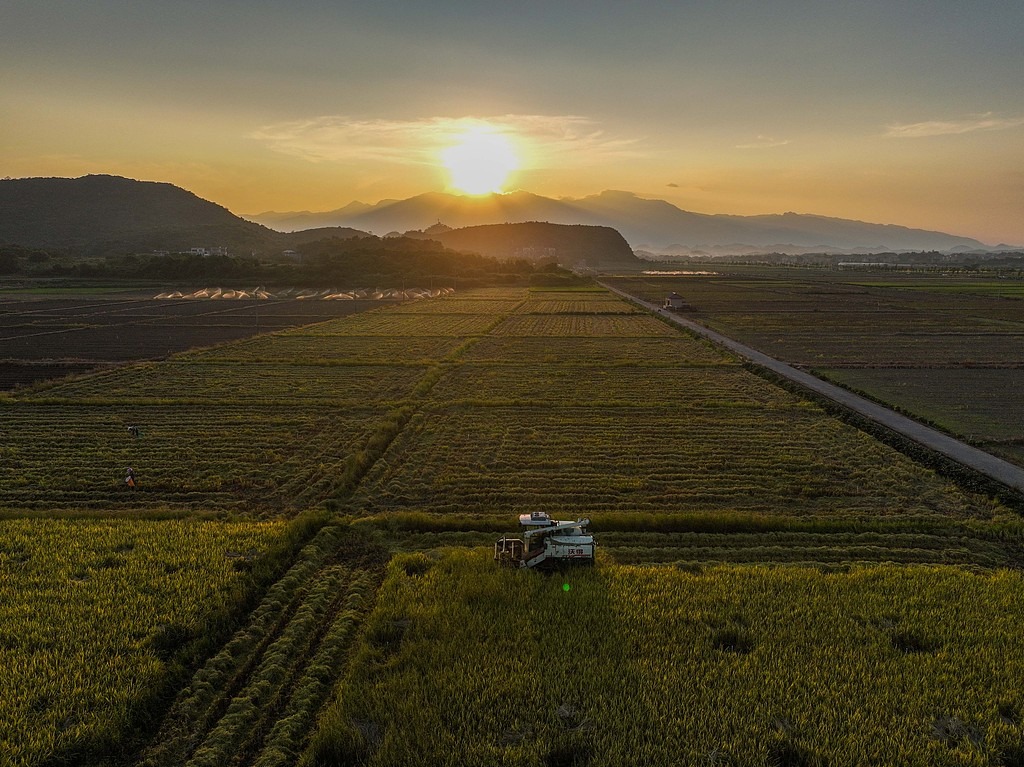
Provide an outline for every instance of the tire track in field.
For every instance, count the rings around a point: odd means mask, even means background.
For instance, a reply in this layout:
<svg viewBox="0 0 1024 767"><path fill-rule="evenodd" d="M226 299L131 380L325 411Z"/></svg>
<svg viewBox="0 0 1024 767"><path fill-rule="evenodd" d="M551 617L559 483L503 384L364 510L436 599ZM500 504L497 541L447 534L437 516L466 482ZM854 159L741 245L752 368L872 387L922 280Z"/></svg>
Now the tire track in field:
<svg viewBox="0 0 1024 767"><path fill-rule="evenodd" d="M148 748L133 762L139 767L179 767L183 765L229 767L294 763L288 755L301 750L321 706L330 696L336 679L332 671L342 665L365 615L371 610L389 554L383 547L359 531L329 523L303 551L299 561L272 587L250 618L218 655L210 659L180 694ZM297 729L279 726L288 718L306 725Z"/></svg>
<svg viewBox="0 0 1024 767"><path fill-rule="evenodd" d="M599 283L603 287L675 324L730 350L741 357L831 401L879 425L913 441L1020 493L1024 493L1024 469L965 443L840 387L825 381L683 317L667 312L653 303L645 301L605 283Z"/></svg>

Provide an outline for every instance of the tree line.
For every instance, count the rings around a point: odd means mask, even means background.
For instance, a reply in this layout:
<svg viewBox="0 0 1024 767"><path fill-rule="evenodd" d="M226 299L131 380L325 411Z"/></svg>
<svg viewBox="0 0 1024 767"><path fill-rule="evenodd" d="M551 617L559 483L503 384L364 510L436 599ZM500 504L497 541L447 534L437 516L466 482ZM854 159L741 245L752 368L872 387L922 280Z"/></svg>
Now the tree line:
<svg viewBox="0 0 1024 767"><path fill-rule="evenodd" d="M467 286L495 284L562 285L580 281L571 272L560 268L553 260L499 259L451 250L434 241L403 238L366 237L349 239L331 238L301 245L296 259L229 255L165 254L130 254L92 258L85 258L62 252L10 246L0 247L0 274L36 277L56 277L113 280L151 280L169 283L202 280L233 280L269 285L345 286L350 285L418 285L441 281Z"/></svg>

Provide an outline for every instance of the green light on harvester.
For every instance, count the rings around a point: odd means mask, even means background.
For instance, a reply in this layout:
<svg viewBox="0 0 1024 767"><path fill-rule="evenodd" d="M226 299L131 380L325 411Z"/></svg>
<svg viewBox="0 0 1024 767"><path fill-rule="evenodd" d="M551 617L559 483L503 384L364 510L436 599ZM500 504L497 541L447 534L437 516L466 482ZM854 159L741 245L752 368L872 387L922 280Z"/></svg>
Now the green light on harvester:
<svg viewBox="0 0 1024 767"><path fill-rule="evenodd" d="M566 583L564 583L562 587L563 591L568 592L571 588L570 584Z"/></svg>

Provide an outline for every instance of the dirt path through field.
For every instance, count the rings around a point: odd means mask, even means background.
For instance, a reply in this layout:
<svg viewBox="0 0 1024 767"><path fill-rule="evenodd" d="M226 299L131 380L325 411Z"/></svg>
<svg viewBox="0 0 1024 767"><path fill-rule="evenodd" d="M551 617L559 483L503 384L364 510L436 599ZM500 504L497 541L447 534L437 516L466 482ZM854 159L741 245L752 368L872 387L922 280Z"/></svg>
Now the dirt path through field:
<svg viewBox="0 0 1024 767"><path fill-rule="evenodd" d="M690 330L783 377L842 405L884 426L1016 490L1024 492L1024 469L1014 465L833 384L827 382L676 314L663 310L655 304L645 301L604 283L598 283L609 290L656 313L674 323Z"/></svg>

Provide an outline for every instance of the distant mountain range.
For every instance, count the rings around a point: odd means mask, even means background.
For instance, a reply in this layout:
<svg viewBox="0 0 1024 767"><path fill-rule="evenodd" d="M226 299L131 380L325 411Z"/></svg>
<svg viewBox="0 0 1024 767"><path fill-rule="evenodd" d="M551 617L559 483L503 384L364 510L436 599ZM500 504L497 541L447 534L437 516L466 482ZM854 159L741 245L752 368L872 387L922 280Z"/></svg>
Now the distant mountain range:
<svg viewBox="0 0 1024 767"><path fill-rule="evenodd" d="M993 249L977 240L938 232L813 215L792 213L753 216L713 215L688 212L662 200L643 199L629 192L609 191L579 199L554 199L522 191L473 197L431 192L403 200L385 200L373 205L357 202L330 212L263 213L245 217L282 232L318 226L347 226L380 234L424 229L439 221L454 228L498 223L531 221L606 226L618 230L633 247L656 253L722 254L756 252L812 252L985 251Z"/></svg>
<svg viewBox="0 0 1024 767"><path fill-rule="evenodd" d="M62 250L83 255L117 255L157 251L180 252L196 248L222 248L232 255L278 255L285 250L302 251L304 246L334 238L345 239L371 236L365 231L312 218L297 231L282 232L238 217L225 208L168 183L144 182L113 176L97 175L75 178L0 179L0 245ZM454 230L446 226L411 233L415 248L438 248L434 245L417 245L414 239L428 239L455 250L471 251L498 258L553 259L563 264L593 266L635 266L639 263L622 235L608 227L543 224L503 224ZM371 206L354 205L343 209L350 215L373 212ZM378 244L367 243L368 250L380 249ZM394 243L394 249L400 250L410 245Z"/></svg>
<svg viewBox="0 0 1024 767"><path fill-rule="evenodd" d="M608 192L576 200L548 198L524 192L473 197L430 192L404 200L387 200L374 205L355 203L328 213L265 213L246 221L223 207L170 184L98 175L77 178L0 179L0 244L64 250L90 255L101 255L223 247L234 255L273 255L324 239L408 233L442 242L449 248L470 249L498 256L556 257L561 263L619 265L634 262L628 247L655 255L671 253L720 255L765 252L796 253L814 252L855 253L914 251L958 252L1008 250L1009 246L988 247L977 240L936 232L795 213L758 216L705 215L684 211L665 201L644 199L627 192ZM563 228L527 227L487 228L493 225L524 223L571 225ZM449 232L470 227L483 227L474 233ZM594 247L588 258L582 251Z"/></svg>

